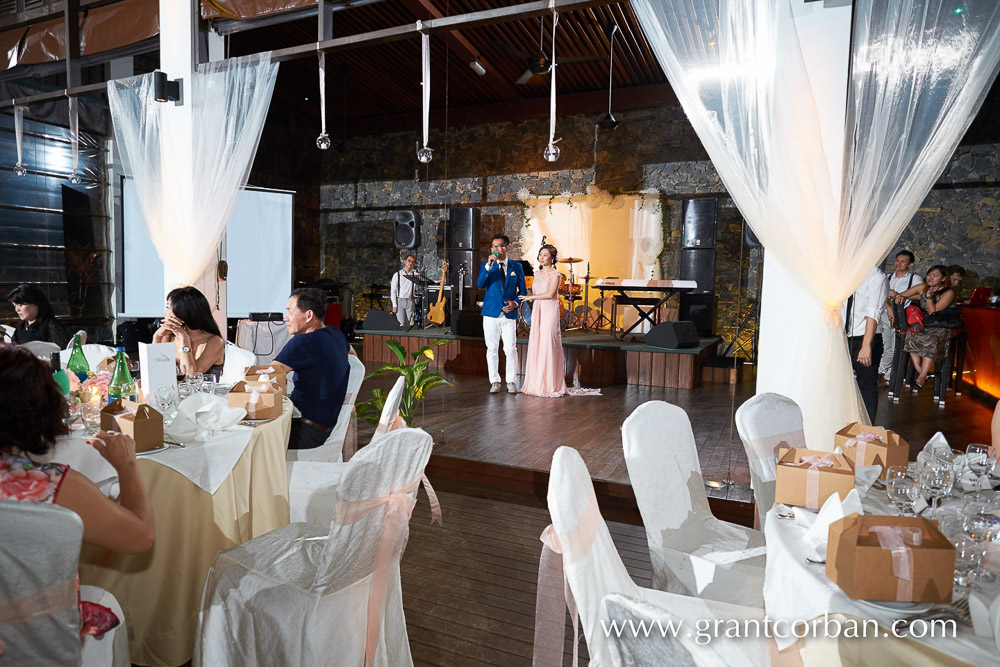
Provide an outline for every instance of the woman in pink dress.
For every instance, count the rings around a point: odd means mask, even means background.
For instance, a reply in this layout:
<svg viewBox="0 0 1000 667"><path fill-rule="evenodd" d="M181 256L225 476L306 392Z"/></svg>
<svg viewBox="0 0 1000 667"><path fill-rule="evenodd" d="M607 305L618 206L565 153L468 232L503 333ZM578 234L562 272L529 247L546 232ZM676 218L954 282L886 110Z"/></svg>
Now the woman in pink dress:
<svg viewBox="0 0 1000 667"><path fill-rule="evenodd" d="M560 306L557 294L561 275L556 268L558 253L554 246L547 244L542 246L538 256L542 268L534 274L532 294L523 298L524 301L532 301L531 326L525 368L525 379L521 390L524 394L543 397L560 397L567 393L560 325Z"/></svg>

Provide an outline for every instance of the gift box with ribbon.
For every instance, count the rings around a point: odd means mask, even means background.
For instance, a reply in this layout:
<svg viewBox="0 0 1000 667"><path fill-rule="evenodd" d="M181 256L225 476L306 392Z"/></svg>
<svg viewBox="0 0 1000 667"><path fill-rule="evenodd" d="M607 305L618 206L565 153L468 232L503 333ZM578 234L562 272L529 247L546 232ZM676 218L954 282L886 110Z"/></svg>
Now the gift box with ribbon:
<svg viewBox="0 0 1000 667"><path fill-rule="evenodd" d="M107 431L116 431L132 437L135 442L135 448L138 453L162 446L164 442L164 428L162 415L147 404L142 404L120 399L116 399L107 405L101 412L101 429Z"/></svg>
<svg viewBox="0 0 1000 667"><path fill-rule="evenodd" d="M951 602L956 549L938 529L936 523L922 518L851 514L830 525L826 570L827 576L841 587L850 598L883 601L947 603Z"/></svg>
<svg viewBox="0 0 1000 667"><path fill-rule="evenodd" d="M230 406L246 409L248 419L270 420L281 416L283 408L282 401L284 393L280 388L271 382L264 382L242 381L235 384L228 394L228 401Z"/></svg>
<svg viewBox="0 0 1000 667"><path fill-rule="evenodd" d="M855 485L855 473L853 467L844 455L826 452L795 448L787 449L782 448L780 452L776 473L775 502L812 509L819 509L828 498L836 492L843 501Z"/></svg>
<svg viewBox="0 0 1000 667"><path fill-rule="evenodd" d="M271 382L277 385L283 392L287 392L286 377L285 372L279 370L275 367L271 365L256 365L245 368L245 380L255 382Z"/></svg>
<svg viewBox="0 0 1000 667"><path fill-rule="evenodd" d="M840 447L844 454L855 467L866 465L879 465L883 468L879 478L885 480L888 468L892 466L906 466L909 459L909 444L894 431L874 426L868 426L855 422L846 426L835 434L835 445Z"/></svg>

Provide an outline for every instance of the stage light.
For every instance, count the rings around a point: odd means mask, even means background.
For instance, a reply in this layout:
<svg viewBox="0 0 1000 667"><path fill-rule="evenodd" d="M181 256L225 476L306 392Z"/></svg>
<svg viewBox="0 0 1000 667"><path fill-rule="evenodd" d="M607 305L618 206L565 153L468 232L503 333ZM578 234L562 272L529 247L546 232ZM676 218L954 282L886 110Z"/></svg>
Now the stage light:
<svg viewBox="0 0 1000 667"><path fill-rule="evenodd" d="M470 62L469 63L470 68L479 76L483 76L486 74L486 70L480 62L477 59Z"/></svg>
<svg viewBox="0 0 1000 667"><path fill-rule="evenodd" d="M181 95L181 84L180 80L169 81L166 73L158 70L153 72L154 98L157 102L165 102L172 101L178 104L182 104Z"/></svg>
<svg viewBox="0 0 1000 667"><path fill-rule="evenodd" d="M722 482L714 481L709 481L705 483L706 485L712 488L723 488L724 484Z"/></svg>

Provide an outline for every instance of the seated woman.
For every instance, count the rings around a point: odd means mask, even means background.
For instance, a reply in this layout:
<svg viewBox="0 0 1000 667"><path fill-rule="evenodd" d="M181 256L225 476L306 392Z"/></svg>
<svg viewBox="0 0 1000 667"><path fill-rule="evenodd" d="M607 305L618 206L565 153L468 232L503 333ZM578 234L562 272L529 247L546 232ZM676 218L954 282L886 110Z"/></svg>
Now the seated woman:
<svg viewBox="0 0 1000 667"><path fill-rule="evenodd" d="M155 535L153 512L138 470L133 439L123 435L100 431L89 441L100 454L117 472L120 488L118 503L107 498L91 480L65 465L53 462L39 463L32 458L45 455L66 430L63 420L67 407L47 365L26 350L11 346L0 346L0 499L56 504L71 510L81 517L83 525L83 542L121 553L142 553L151 548ZM82 601L81 608L83 627L80 634L102 634L118 624L110 610L90 602Z"/></svg>
<svg viewBox="0 0 1000 667"><path fill-rule="evenodd" d="M225 342L213 317L208 301L200 291L193 287L184 287L172 290L167 296L164 318L160 327L153 336L153 343L174 342L178 364L181 374L208 373L215 375L217 379L221 375L225 356Z"/></svg>
<svg viewBox="0 0 1000 667"><path fill-rule="evenodd" d="M914 366L919 375L913 380L917 389L922 388L930 371L932 363L942 359L948 340L952 337L954 330L961 327L961 312L955 302L955 291L951 288L947 267L943 265L935 265L929 269L926 275L926 282L912 287L896 296L896 303L902 303L909 299L919 298L919 307L925 312L924 329L920 332L908 332L905 337L904 351L909 352Z"/></svg>
<svg viewBox="0 0 1000 667"><path fill-rule="evenodd" d="M22 344L33 341L38 341L54 343L61 348L66 348L70 338L62 324L56 319L51 305L45 295L37 286L22 284L17 287L7 295L7 300L13 304L16 313L21 321L13 334L13 343Z"/></svg>

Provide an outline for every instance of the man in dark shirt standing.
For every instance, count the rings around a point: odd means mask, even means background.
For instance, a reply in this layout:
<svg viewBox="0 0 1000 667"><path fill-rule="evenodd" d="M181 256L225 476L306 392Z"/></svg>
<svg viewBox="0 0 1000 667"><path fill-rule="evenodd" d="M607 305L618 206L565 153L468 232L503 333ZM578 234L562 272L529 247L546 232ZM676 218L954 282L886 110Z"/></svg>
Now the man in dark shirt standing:
<svg viewBox="0 0 1000 667"><path fill-rule="evenodd" d="M298 419L293 419L289 442L289 449L310 449L322 445L336 424L347 390L349 375L348 354L353 352L340 329L325 326L326 294L316 288L300 288L292 292L286 308L285 322L291 338L272 363L286 372L293 371L294 388L290 398L302 416Z"/></svg>

